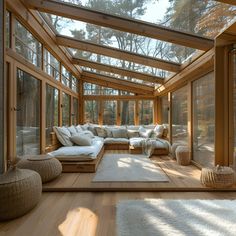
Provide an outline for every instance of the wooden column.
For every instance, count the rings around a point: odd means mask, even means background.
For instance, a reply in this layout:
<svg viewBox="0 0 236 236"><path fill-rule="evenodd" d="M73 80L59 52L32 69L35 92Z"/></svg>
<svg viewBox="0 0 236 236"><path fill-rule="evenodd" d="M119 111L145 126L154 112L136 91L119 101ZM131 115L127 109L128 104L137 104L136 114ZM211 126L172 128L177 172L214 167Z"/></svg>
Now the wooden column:
<svg viewBox="0 0 236 236"><path fill-rule="evenodd" d="M40 131L40 138L41 150L40 148L41 153L45 153L46 143L46 130L45 132L46 126L46 115L45 117L46 111L46 83L45 81L41 81L41 114Z"/></svg>
<svg viewBox="0 0 236 236"><path fill-rule="evenodd" d="M229 105L228 97L229 99L228 92L228 67L229 59L228 61L229 50L229 46L216 46L215 49L215 164L224 165L229 165L229 138L228 140L229 134L229 108L228 103Z"/></svg>
<svg viewBox="0 0 236 236"><path fill-rule="evenodd" d="M187 87L188 87L187 104L187 109L188 115L187 113L188 121L188 144L190 152L190 156L192 160L192 147L193 149L192 140L192 136L193 130L192 126L193 124L192 120L193 116L192 109L192 83L190 82L189 81Z"/></svg>
<svg viewBox="0 0 236 236"><path fill-rule="evenodd" d="M99 125L102 125L103 123L103 119L104 105L104 101L102 100L98 100L99 112L98 117L98 121Z"/></svg>
<svg viewBox="0 0 236 236"><path fill-rule="evenodd" d="M139 125L139 110L138 103L139 105L139 100L135 100L134 115L135 115L134 119L135 125Z"/></svg>
<svg viewBox="0 0 236 236"><path fill-rule="evenodd" d="M119 100L117 100L117 125L121 125L121 101Z"/></svg>
<svg viewBox="0 0 236 236"><path fill-rule="evenodd" d="M168 98L169 108L168 115L169 131L169 140L172 145L172 93L169 92L168 94Z"/></svg>
<svg viewBox="0 0 236 236"><path fill-rule="evenodd" d="M83 96L84 90L83 86L84 86L83 82L80 78L79 83L79 124L83 124L84 122L84 101Z"/></svg>
<svg viewBox="0 0 236 236"><path fill-rule="evenodd" d="M6 170L5 166L6 162L6 138L5 140L6 131L5 126L6 128L6 121L5 117L6 113L6 102L5 95L6 90L5 75L4 67L5 67L4 57L5 53L4 46L5 44L4 35L5 10L5 6L4 1L0 1L0 43L0 93L0 173L2 173Z"/></svg>

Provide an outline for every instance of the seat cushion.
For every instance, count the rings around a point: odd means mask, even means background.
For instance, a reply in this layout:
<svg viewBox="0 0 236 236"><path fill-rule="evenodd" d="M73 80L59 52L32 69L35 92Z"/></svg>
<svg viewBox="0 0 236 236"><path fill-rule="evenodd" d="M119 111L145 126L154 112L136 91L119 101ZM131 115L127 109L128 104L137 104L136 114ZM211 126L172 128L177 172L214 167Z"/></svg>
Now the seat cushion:
<svg viewBox="0 0 236 236"><path fill-rule="evenodd" d="M107 144L129 144L129 139L125 138L105 138L104 143Z"/></svg>
<svg viewBox="0 0 236 236"><path fill-rule="evenodd" d="M146 139L142 137L136 137L134 138L130 138L129 141L131 146L136 147L141 147L142 145L142 141Z"/></svg>

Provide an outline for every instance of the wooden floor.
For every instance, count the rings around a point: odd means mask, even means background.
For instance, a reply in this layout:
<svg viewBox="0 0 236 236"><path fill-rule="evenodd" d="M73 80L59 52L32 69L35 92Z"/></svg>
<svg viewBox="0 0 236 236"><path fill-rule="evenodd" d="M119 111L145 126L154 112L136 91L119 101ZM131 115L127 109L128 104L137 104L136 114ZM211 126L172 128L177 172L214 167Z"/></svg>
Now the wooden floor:
<svg viewBox="0 0 236 236"><path fill-rule="evenodd" d="M197 167L193 165L185 166L181 166L176 163L176 161L167 156L156 156L152 157L152 161L157 165L166 173L170 180L168 183L164 182L134 182L130 183L126 182L111 182L97 183L91 182L95 174L93 173L63 173L59 178L49 183L43 185L43 191L96 191L137 191L199 191L215 191L214 189L208 188L201 185L200 181L200 177L201 171ZM119 151L115 151L107 151L104 153L127 153L127 151L117 150ZM236 190L236 185L232 188L226 189L226 191L231 191Z"/></svg>
<svg viewBox="0 0 236 236"><path fill-rule="evenodd" d="M136 193L89 193L63 193L44 193L39 204L29 213L22 217L12 221L0 223L0 236L55 236L59 235L68 236L116 236L116 203L121 200L130 199L145 199L149 198L176 199L236 199L236 193L219 192L189 193L191 192L186 193L174 192L176 193L160 192L146 193L142 192Z"/></svg>

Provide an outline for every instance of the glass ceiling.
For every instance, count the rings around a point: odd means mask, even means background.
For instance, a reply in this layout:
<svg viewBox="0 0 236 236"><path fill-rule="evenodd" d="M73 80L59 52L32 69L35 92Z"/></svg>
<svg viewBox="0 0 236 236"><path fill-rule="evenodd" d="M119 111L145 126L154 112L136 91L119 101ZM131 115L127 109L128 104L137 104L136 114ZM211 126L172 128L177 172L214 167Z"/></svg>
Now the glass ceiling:
<svg viewBox="0 0 236 236"><path fill-rule="evenodd" d="M73 49L70 48L69 50L75 58L81 59L85 59L89 61L103 63L101 64L113 66L123 69L127 69L142 73L150 74L152 76L156 76L166 78L171 76L175 74L174 73L156 68L151 67L127 61L105 56L97 54L79 50Z"/></svg>
<svg viewBox="0 0 236 236"><path fill-rule="evenodd" d="M138 54L145 56L153 57L153 59L160 59L171 62L180 64L190 57L196 52L201 52L198 50L191 48L162 41L139 35L116 30L110 28L98 26L80 21L72 20L67 18L55 16L56 15L47 14L47 16L50 21L58 34L75 38L81 40L85 41L126 51Z"/></svg>
<svg viewBox="0 0 236 236"><path fill-rule="evenodd" d="M211 0L58 0L64 2L71 3L95 10L128 18L136 19L164 26L173 29L206 37L213 38L215 37L230 24L235 21L236 13L236 7L231 5Z"/></svg>

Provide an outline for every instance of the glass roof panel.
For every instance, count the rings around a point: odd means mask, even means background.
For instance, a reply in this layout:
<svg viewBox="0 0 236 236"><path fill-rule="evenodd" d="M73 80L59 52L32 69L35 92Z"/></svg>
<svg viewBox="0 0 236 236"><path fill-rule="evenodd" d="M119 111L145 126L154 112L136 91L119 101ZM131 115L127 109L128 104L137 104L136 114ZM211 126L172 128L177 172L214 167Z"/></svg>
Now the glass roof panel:
<svg viewBox="0 0 236 236"><path fill-rule="evenodd" d="M84 51L73 49L70 48L69 50L75 58L81 59L85 59L89 61L101 63L107 65L118 67L123 69L127 69L142 73L146 73L151 75L160 77L167 78L173 75L174 75L174 73L167 71L147 66L127 61L101 55Z"/></svg>
<svg viewBox="0 0 236 236"><path fill-rule="evenodd" d="M133 78L127 76L123 76L118 74L102 71L86 67L80 67L84 70L83 71L93 72L98 74L110 76L118 79L125 80L137 83L146 85L150 86L154 87L152 86L161 85L157 83L153 83L145 81L139 79Z"/></svg>
<svg viewBox="0 0 236 236"><path fill-rule="evenodd" d="M124 17L136 19L175 29L205 37L214 38L231 23L236 20L236 7L231 5L211 0L58 0L60 1L78 5L95 10Z"/></svg>
<svg viewBox="0 0 236 236"><path fill-rule="evenodd" d="M162 41L139 35L111 29L112 28L103 27L87 23L53 15L47 14L47 16L52 25L59 34L75 38L81 40L98 44L104 46L108 46L113 48L122 50L142 55L151 57L154 59L161 59L167 61L181 64L189 58L195 53L202 51L191 48Z"/></svg>

